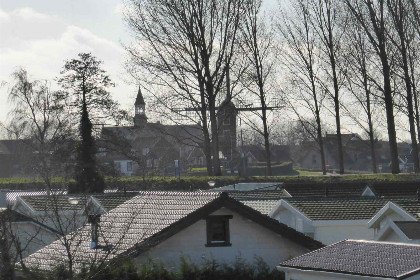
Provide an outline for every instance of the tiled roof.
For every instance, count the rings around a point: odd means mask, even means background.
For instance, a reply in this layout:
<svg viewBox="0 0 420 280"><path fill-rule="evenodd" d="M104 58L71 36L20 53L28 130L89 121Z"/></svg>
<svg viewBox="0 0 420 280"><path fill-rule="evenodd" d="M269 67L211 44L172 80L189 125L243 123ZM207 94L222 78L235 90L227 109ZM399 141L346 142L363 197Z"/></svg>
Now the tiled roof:
<svg viewBox="0 0 420 280"><path fill-rule="evenodd" d="M101 217L99 232L99 244L118 244L114 247L108 247L108 249L90 249L90 225L84 226L73 234L73 244L80 244L71 247L75 265L79 267L84 263L92 264L96 260L109 260L120 254L134 255L155 245L223 206L228 207L236 207L238 212L276 232L310 249L320 248L322 244L268 217L220 192L165 192L152 191L148 192L140 192L137 196L117 207ZM59 240L24 259L26 266L35 267L45 270L50 269L61 262L66 262L66 249Z"/></svg>
<svg viewBox="0 0 420 280"><path fill-rule="evenodd" d="M311 220L359 220L370 219L384 206L390 201L391 201L399 206L415 217L420 218L416 213L420 213L420 202L415 198L396 198L388 199L382 198L380 199L368 197L348 198L313 198L286 198L285 200Z"/></svg>
<svg viewBox="0 0 420 280"><path fill-rule="evenodd" d="M82 210L85 206L88 198L91 196L95 197L107 211L112 209L135 196L138 192L120 192L116 193L93 194L79 195L73 195L79 200L78 204L70 204L69 199L72 195L62 194L49 196L45 195L31 196L21 196L25 203L29 205L33 209L36 211L45 211L58 209L59 210Z"/></svg>
<svg viewBox="0 0 420 280"><path fill-rule="evenodd" d="M249 191L261 189L270 190L274 190L279 189L279 187L283 183L275 182L254 182L250 183L236 183L238 184L224 186L212 189L212 190L217 191L228 191L232 190L237 191Z"/></svg>
<svg viewBox="0 0 420 280"><path fill-rule="evenodd" d="M101 205L107 211L109 211L115 208L138 194L138 192L127 192L123 193L118 193L98 194L92 195Z"/></svg>
<svg viewBox="0 0 420 280"><path fill-rule="evenodd" d="M420 182L376 182L374 183L358 182L322 183L283 183L282 187L288 191L293 197L329 197L357 197L361 195L366 186L370 187L378 197L389 197L412 196L416 196L417 190L420 186Z"/></svg>
<svg viewBox="0 0 420 280"><path fill-rule="evenodd" d="M277 205L282 198L286 198L290 196L285 194L283 190L256 190L252 191L229 191L228 194L231 197L256 210L263 214L268 215L273 208Z"/></svg>
<svg viewBox="0 0 420 280"><path fill-rule="evenodd" d="M300 269L333 272L365 276L390 277L398 279L401 277L410 273L420 273L420 245L401 244L380 242L365 241L345 240L306 254L282 263L280 266Z"/></svg>
<svg viewBox="0 0 420 280"><path fill-rule="evenodd" d="M278 200L243 200L242 203L262 213L263 214L268 215L271 211L279 202Z"/></svg>
<svg viewBox="0 0 420 280"><path fill-rule="evenodd" d="M419 240L420 238L420 221L394 221L395 224L409 239L414 240Z"/></svg>
<svg viewBox="0 0 420 280"><path fill-rule="evenodd" d="M280 199L289 197L291 197L286 194L285 194L284 190L257 190L253 191L228 191L229 196L240 201L247 200L280 200Z"/></svg>

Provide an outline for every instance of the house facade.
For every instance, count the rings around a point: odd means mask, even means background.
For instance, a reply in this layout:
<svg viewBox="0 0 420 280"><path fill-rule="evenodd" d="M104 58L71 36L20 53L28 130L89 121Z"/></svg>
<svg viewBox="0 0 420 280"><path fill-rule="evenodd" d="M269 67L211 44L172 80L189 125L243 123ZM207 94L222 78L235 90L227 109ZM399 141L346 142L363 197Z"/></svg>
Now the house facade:
<svg viewBox="0 0 420 280"><path fill-rule="evenodd" d="M74 269L80 269L83 263L95 264L98 260L110 262L118 256L125 256L134 260L138 265L151 259L158 259L166 265L177 267L181 257L186 257L190 261L197 264L213 258L218 262L233 262L239 257L252 261L258 255L272 267L280 262L321 247L321 243L288 227L231 197L227 193L213 192L140 192L138 196L134 197L98 219L99 226L94 226L93 222L84 226L72 234L80 239L74 243L77 248L72 248ZM60 242L53 243L24 259L25 264L29 267L33 266L45 270L50 270L59 263L68 264L66 260L66 250ZM91 234L96 229L98 234Z"/></svg>

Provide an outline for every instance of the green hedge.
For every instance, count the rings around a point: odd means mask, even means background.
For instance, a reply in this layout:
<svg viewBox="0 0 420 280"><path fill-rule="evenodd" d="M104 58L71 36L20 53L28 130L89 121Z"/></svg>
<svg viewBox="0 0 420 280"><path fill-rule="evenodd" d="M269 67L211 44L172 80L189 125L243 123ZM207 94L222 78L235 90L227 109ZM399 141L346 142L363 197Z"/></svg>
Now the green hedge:
<svg viewBox="0 0 420 280"><path fill-rule="evenodd" d="M71 277L69 273L63 265L59 266L51 272L47 272L33 271L31 275L22 279L29 280L39 280L43 279L52 280L80 280L84 279L97 280L199 280L284 280L284 273L275 269L271 269L260 257L256 257L253 263L248 262L239 257L232 263L220 263L213 259L205 260L202 265L197 265L191 262L188 257L181 257L179 270L166 267L162 262L150 260L137 266L134 265L132 260L121 260L106 268L99 270L93 266L88 269L84 269L78 274Z"/></svg>
<svg viewBox="0 0 420 280"><path fill-rule="evenodd" d="M415 182L420 179L420 175L416 175L402 174L398 175L386 174L377 174L375 175L354 175L332 176L272 176L268 177L260 176L253 176L245 178L234 176L223 176L219 177L199 176L181 177L180 181L174 177L148 177L144 178L140 177L106 178L106 184L108 189L133 190L193 190L200 189L204 190L209 188L208 181L216 181L216 187L237 183L252 182L274 182L297 183L329 183L352 182L358 183L383 182ZM13 179L5 178L7 179L0 179L0 189L22 190L45 189L45 185L40 180L20 179L21 178ZM74 184L74 180L66 183L60 178L53 179L53 187L59 189L66 188L68 184Z"/></svg>

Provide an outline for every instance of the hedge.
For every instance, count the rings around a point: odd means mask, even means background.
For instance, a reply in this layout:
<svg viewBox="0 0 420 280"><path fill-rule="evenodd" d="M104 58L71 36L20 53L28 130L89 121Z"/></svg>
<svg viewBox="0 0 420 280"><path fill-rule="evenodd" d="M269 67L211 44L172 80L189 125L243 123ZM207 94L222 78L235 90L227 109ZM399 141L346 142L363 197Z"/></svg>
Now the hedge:
<svg viewBox="0 0 420 280"><path fill-rule="evenodd" d="M199 176L182 177L178 179L174 177L145 177L147 178L138 177L106 178L107 189L132 190L196 190L198 189L205 190L210 188L208 181L216 181L216 187L237 183L254 182L274 182L297 183L331 183L350 182L367 184L374 182L420 182L420 175L408 174L393 175L391 174L376 174L374 175L353 175L331 176L272 176L268 177L260 176L251 176L246 178L235 176L223 176L219 177ZM39 180L0 178L0 189L21 190L28 190L45 189L45 185ZM74 181L66 182L58 177L53 180L53 188L58 189L67 188L68 185L74 184Z"/></svg>

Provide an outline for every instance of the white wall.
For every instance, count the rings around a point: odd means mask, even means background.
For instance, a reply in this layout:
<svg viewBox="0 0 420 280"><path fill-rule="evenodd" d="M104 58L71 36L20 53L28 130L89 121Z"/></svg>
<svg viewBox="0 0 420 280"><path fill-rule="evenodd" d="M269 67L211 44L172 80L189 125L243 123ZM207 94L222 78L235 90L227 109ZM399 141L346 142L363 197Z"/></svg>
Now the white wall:
<svg viewBox="0 0 420 280"><path fill-rule="evenodd" d="M368 228L366 224L360 225L354 225L348 224L350 225L340 225L320 226L316 226L314 238L324 244L329 245L345 239L355 239L370 240L374 240L374 230Z"/></svg>
<svg viewBox="0 0 420 280"><path fill-rule="evenodd" d="M309 250L288 239L284 238L230 210L223 208L212 213L212 215L233 215L233 218L229 220L230 235L230 239L232 246L226 247L206 247L206 220L201 220L178 233L136 258L136 263L146 262L148 258L157 259L169 266L178 267L181 255L188 256L194 262L198 264L212 257L216 260L222 262L233 262L238 255L252 263L255 256L259 256L263 258L268 265L273 268L281 262L308 252Z"/></svg>
<svg viewBox="0 0 420 280"><path fill-rule="evenodd" d="M325 225L318 225L324 221L308 221L304 219L297 214L287 209L283 208L278 212L274 218L283 223L295 229L308 235L313 232L313 238L327 245L346 239L355 239L374 240L374 229L369 229L367 226L367 222L362 224L359 220L353 221L325 221ZM302 226L299 225L299 219L301 224Z"/></svg>
<svg viewBox="0 0 420 280"><path fill-rule="evenodd" d="M36 224L31 222L14 222L12 225L12 229L14 234L19 240L22 252L23 258L29 255L50 244L54 241L58 239L57 235L49 231L48 231Z"/></svg>

